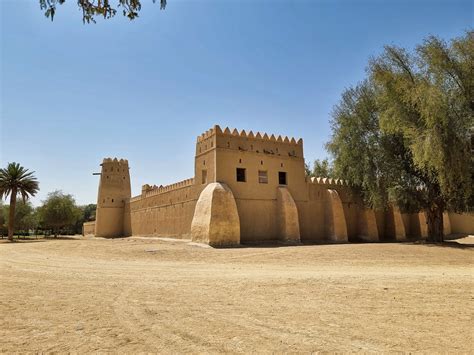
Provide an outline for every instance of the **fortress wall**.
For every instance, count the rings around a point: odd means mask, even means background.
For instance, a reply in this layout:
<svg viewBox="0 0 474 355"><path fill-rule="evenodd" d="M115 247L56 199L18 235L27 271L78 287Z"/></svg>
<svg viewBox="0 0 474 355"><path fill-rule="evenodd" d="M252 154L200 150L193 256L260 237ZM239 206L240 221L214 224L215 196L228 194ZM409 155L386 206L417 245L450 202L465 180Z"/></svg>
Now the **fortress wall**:
<svg viewBox="0 0 474 355"><path fill-rule="evenodd" d="M277 201L272 199L270 200L261 200L241 199L235 198L240 221L241 242L245 243L262 241L277 240L279 235L277 215Z"/></svg>
<svg viewBox="0 0 474 355"><path fill-rule="evenodd" d="M95 221L92 221L88 222L84 222L83 225L83 231L82 235L84 236L89 235L94 235L95 233Z"/></svg>
<svg viewBox="0 0 474 355"><path fill-rule="evenodd" d="M413 236L412 232L413 233L416 233L416 230L413 228L415 227L411 222L411 214L406 213L402 213L404 214L401 214L402 219L406 234L406 236Z"/></svg>
<svg viewBox="0 0 474 355"><path fill-rule="evenodd" d="M403 214L402 216L404 220L405 227L407 236L412 237L420 238L423 237L423 233L422 229L423 227L421 224L419 213L412 213L408 214Z"/></svg>
<svg viewBox="0 0 474 355"><path fill-rule="evenodd" d="M361 215L362 209L350 192L349 188L344 181L336 179L320 178L307 178L306 187L308 196L306 201L296 201L300 222L301 242L318 242L330 240L330 231L334 230L338 226L328 226L328 224L334 223L331 215L327 213L332 207L328 192L329 189L337 191L341 200L348 237L356 239L362 231L360 229L360 218L365 218L365 216Z"/></svg>
<svg viewBox="0 0 474 355"><path fill-rule="evenodd" d="M465 234L474 235L474 213L467 213L463 214L453 213L449 213L449 217L451 224L451 233L456 234Z"/></svg>
<svg viewBox="0 0 474 355"><path fill-rule="evenodd" d="M155 235L175 237L184 237L190 234L192 220L196 203L200 193L204 185L189 185L177 183L167 187L163 187L161 193L159 188L145 193L141 198L132 198L129 204L130 214L130 235Z"/></svg>
<svg viewBox="0 0 474 355"><path fill-rule="evenodd" d="M125 202L124 210L123 227L123 235L128 237L132 235L131 222L130 203L131 200L129 200Z"/></svg>
<svg viewBox="0 0 474 355"><path fill-rule="evenodd" d="M386 220L385 215L386 215L385 211L381 210L380 210L375 211L375 212L377 227L379 236L379 240L381 240L382 241L387 239L385 234L386 226Z"/></svg>
<svg viewBox="0 0 474 355"><path fill-rule="evenodd" d="M301 242L316 242L326 240L324 225L325 226L326 187L317 184L313 184L309 180L306 184L308 195L308 201L296 201L300 225Z"/></svg>

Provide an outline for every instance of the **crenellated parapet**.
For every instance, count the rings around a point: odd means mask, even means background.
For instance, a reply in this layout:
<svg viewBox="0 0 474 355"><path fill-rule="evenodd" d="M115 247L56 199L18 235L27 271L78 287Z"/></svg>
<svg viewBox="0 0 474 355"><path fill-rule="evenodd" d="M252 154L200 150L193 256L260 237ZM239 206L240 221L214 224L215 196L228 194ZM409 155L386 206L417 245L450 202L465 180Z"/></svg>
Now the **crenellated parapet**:
<svg viewBox="0 0 474 355"><path fill-rule="evenodd" d="M306 180L311 184L320 185L334 186L336 185L345 186L349 186L349 182L347 180L322 177L312 177Z"/></svg>
<svg viewBox="0 0 474 355"><path fill-rule="evenodd" d="M297 140L293 137L284 136L264 133L256 132L255 135L251 129L248 133L244 130L239 131L235 128L231 129L227 126L223 131L218 124L213 127L197 137L197 142L203 141L209 138L214 135L224 135L236 137L246 138L264 141L286 143L284 144L303 145L302 137Z"/></svg>
<svg viewBox="0 0 474 355"><path fill-rule="evenodd" d="M148 184L142 185L142 194L131 199L131 201L135 201L141 199L139 198L144 198L154 196L187 187L194 185L194 178L189 178L191 179L186 179L179 182L164 186L162 185L159 186L155 185L152 186Z"/></svg>
<svg viewBox="0 0 474 355"><path fill-rule="evenodd" d="M123 165L127 165L128 167L128 160L126 159L117 159L116 157L114 158L104 158L102 163L114 163Z"/></svg>
<svg viewBox="0 0 474 355"><path fill-rule="evenodd" d="M197 137L196 151L196 155L204 153L212 149L218 148L238 150L244 152L249 152L267 154L281 156L303 158L303 142L302 138L296 139L293 137L257 132L233 129L227 127L222 130L218 124Z"/></svg>

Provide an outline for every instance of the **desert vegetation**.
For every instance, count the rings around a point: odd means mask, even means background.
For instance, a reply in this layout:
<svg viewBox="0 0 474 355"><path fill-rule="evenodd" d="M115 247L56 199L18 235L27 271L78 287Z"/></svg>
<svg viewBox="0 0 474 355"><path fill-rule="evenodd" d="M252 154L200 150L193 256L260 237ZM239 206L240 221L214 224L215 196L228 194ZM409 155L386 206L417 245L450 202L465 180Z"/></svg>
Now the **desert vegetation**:
<svg viewBox="0 0 474 355"><path fill-rule="evenodd" d="M11 163L5 168L0 170L0 197L11 197L8 205L0 198L0 237L7 236L11 242L15 237L23 239L31 235L36 238L40 235L45 236L52 235L56 237L60 234L74 235L82 233L82 223L95 219L96 204L92 204L81 206L77 205L73 196L58 190L50 193L40 206L36 207L28 200L39 191L39 183L34 174L17 163ZM18 202L17 196L21 198Z"/></svg>

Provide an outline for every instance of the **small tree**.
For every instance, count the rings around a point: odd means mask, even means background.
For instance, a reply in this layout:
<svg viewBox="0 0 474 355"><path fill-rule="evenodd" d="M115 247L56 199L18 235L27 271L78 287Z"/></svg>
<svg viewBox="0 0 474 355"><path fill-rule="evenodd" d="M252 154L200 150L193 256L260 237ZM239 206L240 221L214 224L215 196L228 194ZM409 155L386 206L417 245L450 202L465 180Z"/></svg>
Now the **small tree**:
<svg viewBox="0 0 474 355"><path fill-rule="evenodd" d="M51 228L56 238L61 229L74 225L74 224L78 218L77 207L73 196L69 194L65 194L61 191L57 190L48 194L47 199L45 200L40 208L39 212L43 227Z"/></svg>
<svg viewBox="0 0 474 355"><path fill-rule="evenodd" d="M3 169L0 169L0 199L9 195L10 195L9 217L8 228L8 239L13 242L16 203L18 193L22 198L24 203L30 196L34 196L39 190L39 185L37 179L33 176L34 172L30 172L17 163L9 163L7 167Z"/></svg>

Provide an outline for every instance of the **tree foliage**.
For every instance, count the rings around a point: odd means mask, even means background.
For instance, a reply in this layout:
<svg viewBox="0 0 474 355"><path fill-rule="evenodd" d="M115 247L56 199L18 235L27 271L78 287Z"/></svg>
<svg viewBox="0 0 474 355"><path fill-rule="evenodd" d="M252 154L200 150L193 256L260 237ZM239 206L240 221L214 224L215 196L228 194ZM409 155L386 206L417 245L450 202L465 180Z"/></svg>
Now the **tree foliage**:
<svg viewBox="0 0 474 355"><path fill-rule="evenodd" d="M15 214L15 230L16 232L20 231L27 232L31 229L35 229L38 225L38 217L36 211L31 202L27 201L25 202L21 201L16 205ZM9 207L5 205L5 212L8 216Z"/></svg>
<svg viewBox="0 0 474 355"><path fill-rule="evenodd" d="M61 191L58 190L53 192L49 193L39 210L40 217L42 222L43 228L49 228L53 230L56 237L61 230L62 229L74 225L81 216L81 210L77 207L73 196L69 194L65 194Z"/></svg>
<svg viewBox="0 0 474 355"><path fill-rule="evenodd" d="M8 237L10 241L13 241L14 226L15 220L15 212L17 200L17 195L20 195L24 203L30 196L34 196L39 190L39 185L34 173L29 171L17 163L13 162L8 164L6 168L0 169L0 199L10 196L9 214L8 221Z"/></svg>
<svg viewBox="0 0 474 355"><path fill-rule="evenodd" d="M316 177L326 177L330 178L335 177L333 166L330 161L326 158L324 159L316 159L313 163L312 168L309 164L305 164L306 174L307 176Z"/></svg>
<svg viewBox="0 0 474 355"><path fill-rule="evenodd" d="M435 37L429 37L411 53L400 47L386 46L384 53L369 63L367 80L344 92L340 102L334 109L332 121L333 136L327 146L334 158L335 170L338 175L351 181L370 207L382 208L393 202L403 210L409 212L425 209L428 219L428 233L435 240L442 240L442 213L446 210L461 212L474 209L473 185L474 169L470 131L474 125L474 32L467 32L464 37L453 39L449 44Z"/></svg>
<svg viewBox="0 0 474 355"><path fill-rule="evenodd" d="M76 0L79 8L82 12L83 19L83 23L95 23L97 17L102 17L105 19L110 19L116 15L117 11L122 10L123 15L132 20L138 17L141 9L141 0ZM52 22L58 7L66 2L66 0L39 0L41 10L43 10L46 17L50 18ZM167 2L166 0L160 0L160 9L165 9ZM152 0L154 4L157 0Z"/></svg>

